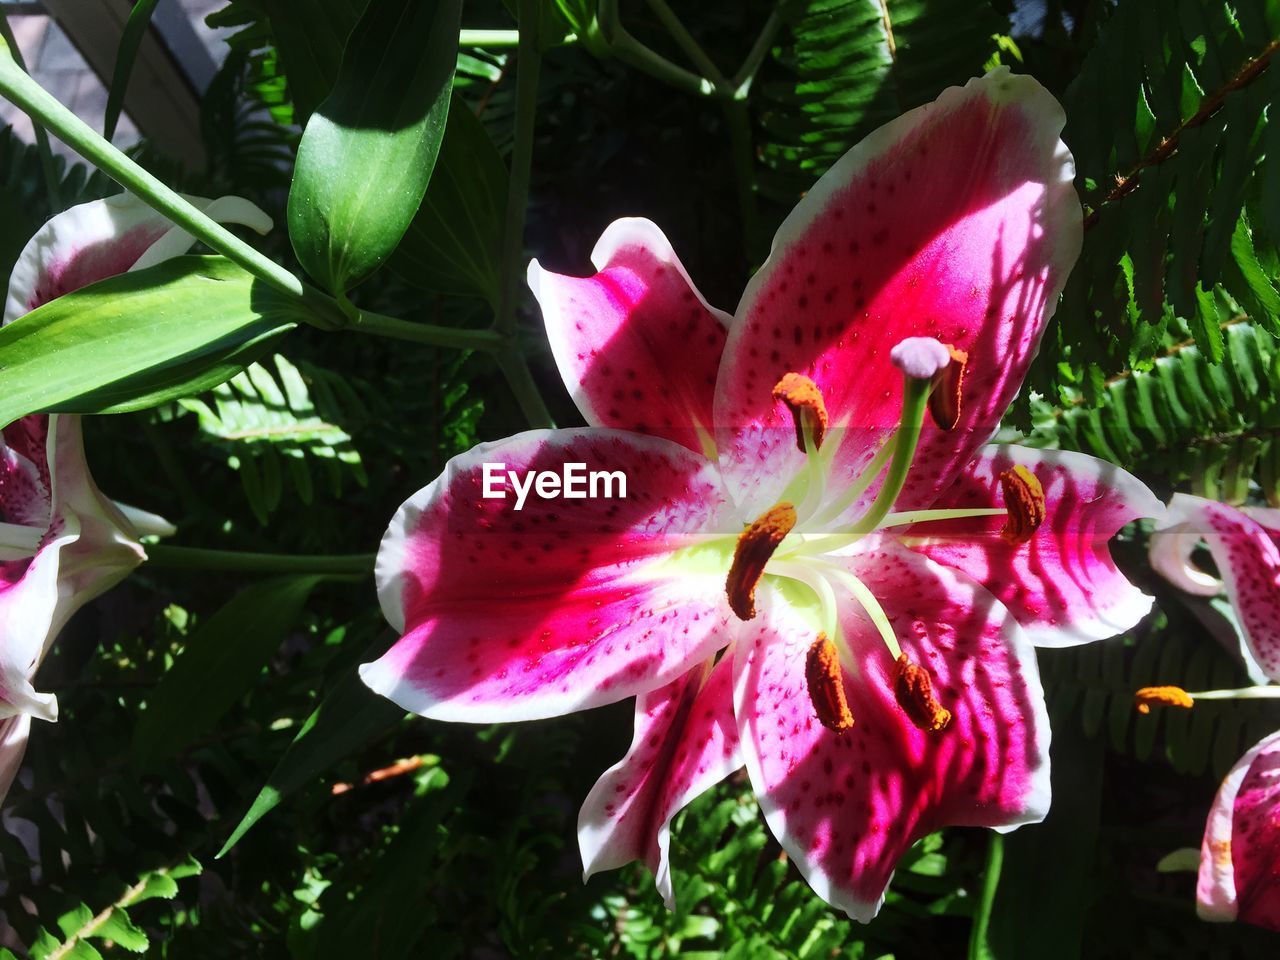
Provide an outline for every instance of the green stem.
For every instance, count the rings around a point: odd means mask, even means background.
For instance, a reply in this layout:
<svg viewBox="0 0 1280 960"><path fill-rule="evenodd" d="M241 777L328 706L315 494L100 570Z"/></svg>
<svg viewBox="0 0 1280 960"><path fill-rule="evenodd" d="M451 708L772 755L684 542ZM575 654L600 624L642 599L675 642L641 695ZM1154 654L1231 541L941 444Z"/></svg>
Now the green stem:
<svg viewBox="0 0 1280 960"><path fill-rule="evenodd" d="M984 960L992 955L988 942L988 934L992 912L1001 876L1003 859L1003 834L992 831L990 840L981 896L975 911L968 951L968 960Z"/></svg>
<svg viewBox="0 0 1280 960"><path fill-rule="evenodd" d="M734 100L745 100L749 94L752 83L770 49L773 39L781 25L781 18L776 8L770 15L739 70L732 79L731 83L734 89Z"/></svg>
<svg viewBox="0 0 1280 960"><path fill-rule="evenodd" d="M517 349L500 356L498 361L515 397L532 428L553 428L555 423L543 400L524 357Z"/></svg>
<svg viewBox="0 0 1280 960"><path fill-rule="evenodd" d="M749 261L756 260L756 246L760 233L760 222L756 199L754 149L749 115L746 103L735 100L724 103L725 118L730 140L732 157L745 252Z"/></svg>
<svg viewBox="0 0 1280 960"><path fill-rule="evenodd" d="M671 86L696 96L710 97L717 94L717 88L711 80L697 75L676 65L648 48L630 35L620 23L617 0L600 0L597 17L602 37L608 45L610 53L621 61Z"/></svg>
<svg viewBox="0 0 1280 960"><path fill-rule="evenodd" d="M51 215L61 212L63 208L60 183L55 166L47 132L41 124L35 122L34 129L38 155L40 159ZM25 71L25 64L20 50L14 37L6 14L0 14L0 34L11 52L13 58L19 69Z"/></svg>
<svg viewBox="0 0 1280 960"><path fill-rule="evenodd" d="M30 115L35 123L44 126L66 144L152 207L257 278L288 295L310 299L302 281L205 215L115 147L54 98L21 69L10 54L12 46L0 52L0 94Z"/></svg>
<svg viewBox="0 0 1280 960"><path fill-rule="evenodd" d="M718 88L724 88L727 82L724 76L664 0L648 0L648 4L676 43L695 66Z"/></svg>
<svg viewBox="0 0 1280 960"><path fill-rule="evenodd" d="M408 321L368 311L359 311L354 321L347 329L352 331L443 347L487 351L502 350L507 341L503 336L492 330L484 329L480 330L462 329Z"/></svg>
<svg viewBox="0 0 1280 960"><path fill-rule="evenodd" d="M367 575L372 573L374 556L370 554L330 555L332 556L276 554L189 547L164 544L155 544L147 547L148 566L167 569L190 569L252 573Z"/></svg>
<svg viewBox="0 0 1280 960"><path fill-rule="evenodd" d="M459 45L463 47L483 47L487 48L514 47L518 45L519 39L519 32L514 30L498 30L464 29L460 31Z"/></svg>
<svg viewBox="0 0 1280 960"><path fill-rule="evenodd" d="M523 241L532 163L533 136L536 119L540 56L538 30L539 8L537 0L518 0L519 38L516 73L517 82L514 125L514 137L508 186L502 265L502 284L497 311L496 328L502 334L512 338L516 327L516 313L520 295L520 282L523 275Z"/></svg>
<svg viewBox="0 0 1280 960"><path fill-rule="evenodd" d="M857 535L865 534L875 530L888 514L902 489L911 466L921 433L928 397L933 384L928 380L905 376L902 417L895 439L892 457L882 486L870 508L854 525L852 532Z"/></svg>

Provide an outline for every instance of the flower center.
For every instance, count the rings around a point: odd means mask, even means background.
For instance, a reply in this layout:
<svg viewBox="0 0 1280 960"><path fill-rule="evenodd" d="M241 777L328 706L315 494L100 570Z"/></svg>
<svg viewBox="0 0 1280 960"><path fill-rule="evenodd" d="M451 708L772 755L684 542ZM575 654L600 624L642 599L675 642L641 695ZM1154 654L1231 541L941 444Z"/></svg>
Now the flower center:
<svg viewBox="0 0 1280 960"><path fill-rule="evenodd" d="M778 547L795 526L797 517L793 504L782 502L771 508L751 523L738 539L726 584L726 592L731 609L742 621L753 619L756 613L754 600L756 587L769 561Z"/></svg>
<svg viewBox="0 0 1280 960"><path fill-rule="evenodd" d="M900 422L856 479L835 490L826 477L839 451L823 449L830 421L821 390L811 378L797 372L786 373L773 388L772 397L786 406L793 419L797 446L806 456L804 470L792 479L783 500L754 520L738 538L725 588L731 609L743 621L755 618L755 590L766 574L809 589L786 595L802 607L808 600L817 616L817 639L809 646L804 669L808 695L819 722L839 734L855 725L846 693L841 663L855 663L841 625L839 605L850 599L859 605L879 635L892 662L891 676L895 700L913 725L934 735L947 729L953 717L937 699L929 671L903 652L889 618L870 588L833 555L884 528L935 520L1006 515L1002 536L1014 544L1027 541L1045 519L1045 496L1039 483L1026 467L1017 466L999 477L1007 508L917 510L894 514L891 510L905 487L927 415L943 430L954 429L961 415L967 353L931 338L908 338L894 347L889 357L904 375ZM879 487L869 505L851 522L844 518L879 481Z"/></svg>

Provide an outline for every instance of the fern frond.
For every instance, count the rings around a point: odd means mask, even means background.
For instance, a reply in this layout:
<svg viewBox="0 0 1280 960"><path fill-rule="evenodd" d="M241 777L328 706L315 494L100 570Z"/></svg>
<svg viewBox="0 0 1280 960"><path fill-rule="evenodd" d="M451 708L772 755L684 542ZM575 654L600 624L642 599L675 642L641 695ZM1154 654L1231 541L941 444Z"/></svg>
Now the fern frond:
<svg viewBox="0 0 1280 960"><path fill-rule="evenodd" d="M363 406L358 396L338 378L316 368L308 368L309 378L280 354L272 357L275 373L257 362L204 398L185 398L178 401L181 407L197 416L201 436L221 449L228 466L239 473L250 504L259 521L265 524L271 512L279 505L283 492L283 472L287 470L299 499L308 504L314 498L313 464L324 465L334 497L341 494L345 477L363 486L368 482L361 457L348 432L320 412L360 417Z"/></svg>
<svg viewBox="0 0 1280 960"><path fill-rule="evenodd" d="M1231 312L1247 312L1262 329L1280 334L1280 297L1259 258L1275 250L1280 220L1263 200L1276 191L1266 183L1280 173L1280 151L1268 150L1270 108L1280 91L1280 73L1271 64L1280 47L1280 8L1260 0L1200 4L1173 0L1126 0L1116 6L1064 100L1068 120L1064 137L1077 163L1077 185L1087 207L1085 248L1068 284L1058 316L1057 341L1046 345L1036 369L1036 385L1047 393L1063 385L1061 361L1086 372L1085 385L1149 357L1176 316L1189 326L1202 353L1215 363L1223 359L1225 346L1217 331Z"/></svg>
<svg viewBox="0 0 1280 960"><path fill-rule="evenodd" d="M934 99L941 90L978 74L997 51L996 36L1008 30L1008 22L985 3L954 0L787 0L779 8L788 30L774 57L776 68L762 86L761 124L763 131L760 155L767 172L760 178L763 191L789 203L863 135L907 109Z"/></svg>

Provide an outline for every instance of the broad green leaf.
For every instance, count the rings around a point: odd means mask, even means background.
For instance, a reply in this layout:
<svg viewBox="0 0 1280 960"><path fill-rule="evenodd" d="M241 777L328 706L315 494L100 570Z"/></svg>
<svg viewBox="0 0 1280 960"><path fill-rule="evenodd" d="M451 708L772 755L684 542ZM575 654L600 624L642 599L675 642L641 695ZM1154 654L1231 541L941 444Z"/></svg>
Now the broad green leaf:
<svg viewBox="0 0 1280 960"><path fill-rule="evenodd" d="M395 249L421 203L434 168L449 109L462 0L372 0L348 41L335 87L308 122L300 144L288 206L289 233L295 251L304 268L333 293L343 293L378 267Z"/></svg>
<svg viewBox="0 0 1280 960"><path fill-rule="evenodd" d="M479 295L495 304L498 296L501 244L507 185L507 168L480 121L463 102L455 102L449 114L445 137L436 168L422 204L391 261L391 268L405 280L418 287L444 293Z"/></svg>
<svg viewBox="0 0 1280 960"><path fill-rule="evenodd" d="M353 671L344 677L308 718L245 815L217 856L224 856L254 824L293 792L306 785L341 760L399 722L405 712L389 700L373 694Z"/></svg>
<svg viewBox="0 0 1280 960"><path fill-rule="evenodd" d="M181 653L151 695L135 729L133 751L141 763L148 765L173 755L213 727L255 681L289 631L293 628L320 577L311 576L268 580L244 589L190 635Z"/></svg>
<svg viewBox="0 0 1280 960"><path fill-rule="evenodd" d="M263 353L300 320L293 303L222 257L184 256L143 271L117 276L58 298L0 329L0 366L6 387L0 394L0 426L36 411L87 413L130 411L210 388L230 378Z"/></svg>

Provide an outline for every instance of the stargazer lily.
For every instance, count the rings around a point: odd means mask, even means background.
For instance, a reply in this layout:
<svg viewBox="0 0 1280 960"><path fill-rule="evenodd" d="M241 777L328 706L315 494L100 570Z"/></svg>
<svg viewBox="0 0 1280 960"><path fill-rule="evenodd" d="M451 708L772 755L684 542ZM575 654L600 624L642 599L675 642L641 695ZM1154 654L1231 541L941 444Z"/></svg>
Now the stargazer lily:
<svg viewBox="0 0 1280 960"><path fill-rule="evenodd" d="M1148 489L1122 471L1082 455L985 445L1019 387L1081 243L1081 217L1059 104L1033 80L1000 69L886 125L842 157L786 219L732 317L708 305L655 225L630 218L610 225L591 255L598 273L585 279L528 269L559 370L589 427L532 431L467 451L400 508L382 542L376 572L382 609L403 639L361 672L369 687L427 718L480 723L548 717L636 696L635 736L629 753L594 787L579 816L579 841L587 873L643 859L669 903L668 830L676 811L744 763L771 830L819 895L861 921L875 915L896 862L915 839L948 823L1008 828L1044 817L1049 801L1048 728L1032 643L1073 644L1111 635L1134 624L1151 604L1112 565L1106 542L1129 520L1161 510ZM487 461L528 473L571 462L628 476L627 499L570 500L530 497L521 513L481 489Z"/></svg>
<svg viewBox="0 0 1280 960"><path fill-rule="evenodd" d="M4 427L0 437L0 801L20 768L32 717L52 721L58 716L55 696L35 691L32 678L63 625L79 607L117 583L146 558L138 538L174 532L161 517L108 500L97 488L86 464L79 416L33 414ZM153 265L187 250L194 239L128 194L75 206L50 219L25 246L14 268L8 288L3 320L6 324L54 298L113 275ZM212 217L267 230L271 220L250 202L229 196L216 201L188 198Z"/></svg>
<svg viewBox="0 0 1280 960"><path fill-rule="evenodd" d="M1245 662L1264 682L1240 689L1191 692L1172 686L1143 688L1136 696L1138 710L1148 712L1154 704L1187 708L1202 700L1280 698L1280 510L1236 507L1180 493L1171 500L1163 528L1152 535L1150 549L1151 566L1177 586L1195 595L1212 596L1225 589L1242 631ZM1280 931L1280 729L1249 749L1226 776L1210 810L1202 843L1197 889L1198 915L1207 920L1245 922ZM1202 540L1208 548L1222 580L1207 574L1192 563L1192 553Z"/></svg>

